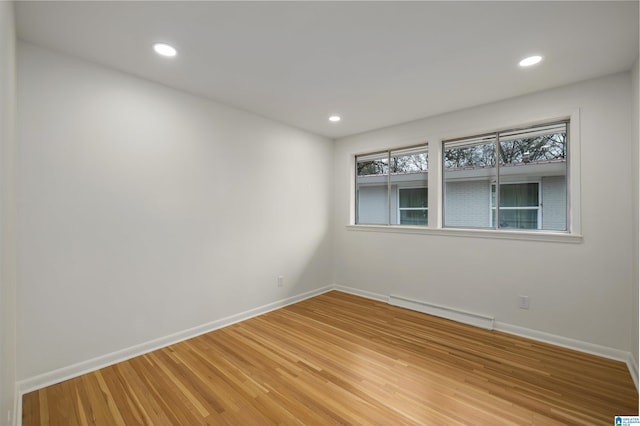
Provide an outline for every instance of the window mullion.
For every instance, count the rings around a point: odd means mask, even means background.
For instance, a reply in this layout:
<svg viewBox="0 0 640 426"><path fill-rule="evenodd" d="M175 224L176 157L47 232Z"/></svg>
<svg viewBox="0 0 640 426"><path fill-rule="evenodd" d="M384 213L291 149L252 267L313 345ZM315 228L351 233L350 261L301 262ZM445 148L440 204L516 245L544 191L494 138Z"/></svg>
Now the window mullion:
<svg viewBox="0 0 640 426"><path fill-rule="evenodd" d="M388 206L387 213L387 225L391 225L391 150L387 151L387 159L388 163L387 172L387 208Z"/></svg>
<svg viewBox="0 0 640 426"><path fill-rule="evenodd" d="M359 211L360 207L359 206L360 202L359 197L358 172L358 156L354 156L354 164L355 168L353 177L354 181L355 189L354 187L355 200L354 223L360 223L359 216Z"/></svg>
<svg viewBox="0 0 640 426"><path fill-rule="evenodd" d="M494 227L496 230L500 229L500 167L500 134L496 132L495 136L496 152L495 159L496 181L496 192L495 196L496 210Z"/></svg>

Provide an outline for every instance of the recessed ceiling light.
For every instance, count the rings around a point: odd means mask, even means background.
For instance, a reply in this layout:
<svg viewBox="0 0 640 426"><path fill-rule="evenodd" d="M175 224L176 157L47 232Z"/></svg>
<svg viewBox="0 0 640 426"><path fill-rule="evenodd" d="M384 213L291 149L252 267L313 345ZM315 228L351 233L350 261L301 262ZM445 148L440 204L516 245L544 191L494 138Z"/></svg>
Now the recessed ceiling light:
<svg viewBox="0 0 640 426"><path fill-rule="evenodd" d="M175 48L167 44L163 43L156 43L153 47L156 53L163 56L168 57L172 57L176 56L177 52Z"/></svg>
<svg viewBox="0 0 640 426"><path fill-rule="evenodd" d="M534 65L538 63L542 60L542 57L538 55L534 55L536 56L531 56L521 60L518 64L522 67L526 67Z"/></svg>
<svg viewBox="0 0 640 426"><path fill-rule="evenodd" d="M339 122L341 119L341 117L337 115L333 115L328 118L330 120L328 121L335 122Z"/></svg>

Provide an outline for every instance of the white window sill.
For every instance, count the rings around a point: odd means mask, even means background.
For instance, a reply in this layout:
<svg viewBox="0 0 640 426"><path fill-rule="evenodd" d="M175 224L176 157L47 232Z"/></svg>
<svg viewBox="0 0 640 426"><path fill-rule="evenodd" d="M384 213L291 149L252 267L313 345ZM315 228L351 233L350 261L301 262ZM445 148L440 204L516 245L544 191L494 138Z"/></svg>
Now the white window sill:
<svg viewBox="0 0 640 426"><path fill-rule="evenodd" d="M347 225L346 230L351 231L380 232L430 235L462 237L500 239L537 241L568 243L583 243L583 235L564 232L542 231L528 231L506 230L482 229L442 228L432 228L416 226L394 225L359 225Z"/></svg>

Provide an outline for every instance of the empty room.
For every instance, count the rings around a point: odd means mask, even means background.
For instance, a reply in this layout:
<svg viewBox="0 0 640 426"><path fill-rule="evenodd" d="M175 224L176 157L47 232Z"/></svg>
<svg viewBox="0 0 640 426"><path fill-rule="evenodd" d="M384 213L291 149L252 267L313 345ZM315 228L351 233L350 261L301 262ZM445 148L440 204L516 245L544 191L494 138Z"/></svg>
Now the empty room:
<svg viewBox="0 0 640 426"><path fill-rule="evenodd" d="M0 1L0 425L540 425L638 425L639 139L639 1L430 2Z"/></svg>

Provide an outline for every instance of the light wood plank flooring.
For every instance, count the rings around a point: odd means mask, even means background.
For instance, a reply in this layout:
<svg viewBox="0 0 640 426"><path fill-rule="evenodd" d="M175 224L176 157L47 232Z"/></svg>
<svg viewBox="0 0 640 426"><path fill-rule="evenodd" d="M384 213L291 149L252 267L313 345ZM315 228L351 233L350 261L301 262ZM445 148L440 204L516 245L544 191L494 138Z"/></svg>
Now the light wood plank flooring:
<svg viewBox="0 0 640 426"><path fill-rule="evenodd" d="M290 424L325 425L333 424L375 425L613 425L613 416L638 414L638 395L625 364L497 332L486 331L339 292L331 292L278 310L28 394L23 397L23 425L190 425L213 424L246 425Z"/></svg>

